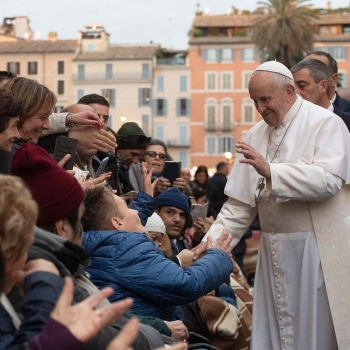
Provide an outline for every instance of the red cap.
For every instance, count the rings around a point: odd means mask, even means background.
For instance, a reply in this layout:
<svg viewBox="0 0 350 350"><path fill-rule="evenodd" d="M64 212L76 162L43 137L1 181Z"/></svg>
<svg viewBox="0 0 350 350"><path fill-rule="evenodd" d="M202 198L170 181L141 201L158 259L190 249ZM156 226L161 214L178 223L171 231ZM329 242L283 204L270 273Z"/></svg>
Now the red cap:
<svg viewBox="0 0 350 350"><path fill-rule="evenodd" d="M11 174L19 176L25 181L33 196L39 206L39 216L37 226L43 226L48 225L65 218L77 208L80 206L84 199L84 192L81 186L75 178L58 166L49 154L41 147L29 144L23 144L17 151L12 159L11 168Z"/></svg>

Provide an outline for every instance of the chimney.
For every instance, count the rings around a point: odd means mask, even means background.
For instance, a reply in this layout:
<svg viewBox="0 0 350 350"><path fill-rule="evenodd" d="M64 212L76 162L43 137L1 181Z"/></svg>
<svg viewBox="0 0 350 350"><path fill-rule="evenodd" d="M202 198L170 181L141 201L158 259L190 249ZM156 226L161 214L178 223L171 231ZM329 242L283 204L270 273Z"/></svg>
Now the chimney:
<svg viewBox="0 0 350 350"><path fill-rule="evenodd" d="M327 1L327 10L331 10L331 1Z"/></svg>
<svg viewBox="0 0 350 350"><path fill-rule="evenodd" d="M53 42L57 41L57 32L49 32L48 36L48 40Z"/></svg>

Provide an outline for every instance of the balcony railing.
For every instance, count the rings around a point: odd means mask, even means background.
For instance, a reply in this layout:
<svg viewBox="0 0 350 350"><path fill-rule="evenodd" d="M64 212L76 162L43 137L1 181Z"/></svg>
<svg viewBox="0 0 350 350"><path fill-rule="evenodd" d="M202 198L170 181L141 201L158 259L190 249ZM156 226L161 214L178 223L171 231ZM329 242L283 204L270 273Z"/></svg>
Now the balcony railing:
<svg viewBox="0 0 350 350"><path fill-rule="evenodd" d="M109 73L103 72L105 73L81 73L73 74L73 81L81 81L88 82L103 81L107 80L112 81L146 81L151 80L151 74L149 73L145 74L145 72L112 72L114 73L108 72Z"/></svg>
<svg viewBox="0 0 350 350"><path fill-rule="evenodd" d="M206 123L205 128L206 131L216 131L217 129L217 124L215 123Z"/></svg>
<svg viewBox="0 0 350 350"><path fill-rule="evenodd" d="M190 146L190 142L187 138L187 140L168 140L166 141L166 145L170 147L186 147Z"/></svg>
<svg viewBox="0 0 350 350"><path fill-rule="evenodd" d="M180 65L185 65L185 58L181 57L176 57L178 58L157 58L157 65L169 65L173 66Z"/></svg>
<svg viewBox="0 0 350 350"><path fill-rule="evenodd" d="M233 129L233 124L231 123L222 123L221 128L222 131L232 131Z"/></svg>

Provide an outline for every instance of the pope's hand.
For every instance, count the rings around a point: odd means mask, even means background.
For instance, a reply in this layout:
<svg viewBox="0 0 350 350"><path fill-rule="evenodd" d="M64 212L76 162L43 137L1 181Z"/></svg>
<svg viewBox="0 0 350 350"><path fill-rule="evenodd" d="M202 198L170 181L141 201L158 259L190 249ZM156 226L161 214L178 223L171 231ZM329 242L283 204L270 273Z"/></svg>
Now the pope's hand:
<svg viewBox="0 0 350 350"><path fill-rule="evenodd" d="M239 161L241 163L249 164L253 166L259 174L263 176L263 177L270 178L271 176L270 166L268 162L266 160L258 151L248 144L242 141L238 141L236 145L236 152L239 153L243 154L244 158Z"/></svg>

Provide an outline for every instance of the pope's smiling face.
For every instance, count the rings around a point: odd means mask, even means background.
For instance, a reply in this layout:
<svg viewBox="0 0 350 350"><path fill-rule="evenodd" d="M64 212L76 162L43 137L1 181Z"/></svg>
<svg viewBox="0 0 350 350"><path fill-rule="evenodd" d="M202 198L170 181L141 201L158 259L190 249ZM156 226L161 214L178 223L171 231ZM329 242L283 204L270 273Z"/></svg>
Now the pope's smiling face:
<svg viewBox="0 0 350 350"><path fill-rule="evenodd" d="M289 85L281 89L276 82L273 75L278 73L274 73L263 71L257 71L252 77L249 83L249 90L250 96L254 103L257 110L261 115L265 122L271 127L279 126L283 121L286 114L294 102L294 89L292 85Z"/></svg>

